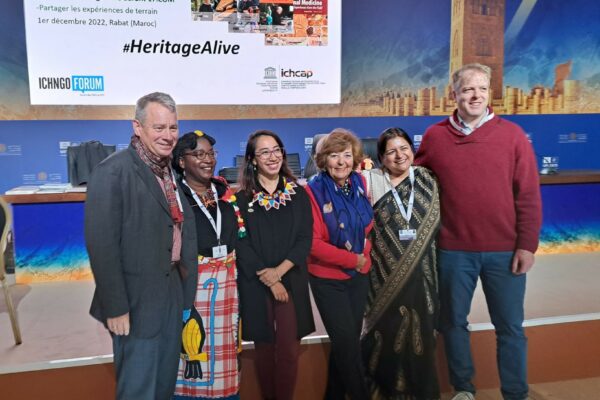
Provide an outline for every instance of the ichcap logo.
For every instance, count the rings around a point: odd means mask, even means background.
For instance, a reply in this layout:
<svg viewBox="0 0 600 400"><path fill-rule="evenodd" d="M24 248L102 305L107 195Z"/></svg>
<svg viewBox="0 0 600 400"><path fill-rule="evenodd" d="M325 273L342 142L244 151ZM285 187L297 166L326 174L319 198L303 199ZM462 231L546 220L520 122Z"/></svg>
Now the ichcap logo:
<svg viewBox="0 0 600 400"><path fill-rule="evenodd" d="M309 70L294 70L290 68L288 69L281 69L281 77L286 78L303 78L307 79L311 78L314 74L313 71Z"/></svg>

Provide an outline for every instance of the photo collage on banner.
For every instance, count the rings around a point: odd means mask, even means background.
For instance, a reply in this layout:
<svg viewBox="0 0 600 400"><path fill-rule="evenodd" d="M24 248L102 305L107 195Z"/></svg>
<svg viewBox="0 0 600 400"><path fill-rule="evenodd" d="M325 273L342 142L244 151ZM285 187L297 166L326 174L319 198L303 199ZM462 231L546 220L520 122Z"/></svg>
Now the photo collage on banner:
<svg viewBox="0 0 600 400"><path fill-rule="evenodd" d="M228 21L228 32L239 33L260 33L265 34L265 45L283 45L326 46L328 42L328 19L327 0L241 0L237 1L229 0L192 0L191 9L193 21Z"/></svg>
<svg viewBox="0 0 600 400"><path fill-rule="evenodd" d="M338 104L341 100L341 0L259 0L128 1L110 0L92 4L83 0L56 0L50 5L24 2L30 101L32 105L124 105L133 103L151 81L156 81L156 89L170 93L181 105L289 105Z"/></svg>

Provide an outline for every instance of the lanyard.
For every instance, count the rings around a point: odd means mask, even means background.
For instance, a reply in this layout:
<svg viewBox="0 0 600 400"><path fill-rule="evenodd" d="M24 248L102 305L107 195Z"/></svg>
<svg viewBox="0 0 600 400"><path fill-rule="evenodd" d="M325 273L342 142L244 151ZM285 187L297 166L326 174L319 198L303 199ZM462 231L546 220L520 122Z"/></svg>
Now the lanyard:
<svg viewBox="0 0 600 400"><path fill-rule="evenodd" d="M409 179L411 187L411 191L409 197L407 208L405 209L399 195L397 191L393 186L387 172L385 174L386 179L390 186L396 203L404 219L409 223L411 218L413 208L414 200L414 183L415 179L412 165L409 169Z"/></svg>
<svg viewBox="0 0 600 400"><path fill-rule="evenodd" d="M175 179L175 175L173 170L170 166L169 171L170 169L170 178L171 178L174 189L179 210L183 215L183 208L177 184Z"/></svg>
<svg viewBox="0 0 600 400"><path fill-rule="evenodd" d="M205 206L201 201L196 193L187 183L183 178L182 183L189 188L195 201L204 214L207 218L211 224L216 234L217 242L220 246L220 239L222 224L221 214L219 205L218 200L218 196L216 188L212 182L211 185L211 190L213 191L216 207L217 218L216 223L214 219L211 214Z"/></svg>

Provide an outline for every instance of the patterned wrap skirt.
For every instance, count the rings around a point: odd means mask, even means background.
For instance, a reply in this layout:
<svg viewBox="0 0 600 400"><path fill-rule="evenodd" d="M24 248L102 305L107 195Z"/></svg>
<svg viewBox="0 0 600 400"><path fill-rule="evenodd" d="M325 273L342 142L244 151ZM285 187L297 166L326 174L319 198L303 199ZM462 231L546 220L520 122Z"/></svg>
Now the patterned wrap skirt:
<svg viewBox="0 0 600 400"><path fill-rule="evenodd" d="M238 354L240 349L239 320L239 302L236 280L237 274L235 251L226 256L218 258L198 256L198 284L194 306L196 313L192 310L193 326L187 328L185 323L182 334L183 344L176 385L174 399L239 399L239 381Z"/></svg>

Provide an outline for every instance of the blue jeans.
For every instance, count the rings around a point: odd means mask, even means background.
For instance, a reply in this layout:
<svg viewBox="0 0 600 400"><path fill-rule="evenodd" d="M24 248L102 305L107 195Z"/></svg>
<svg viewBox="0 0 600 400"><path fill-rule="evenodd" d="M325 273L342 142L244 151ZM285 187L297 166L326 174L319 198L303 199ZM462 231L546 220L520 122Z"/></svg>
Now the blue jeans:
<svg viewBox="0 0 600 400"><path fill-rule="evenodd" d="M443 334L451 383L457 391L466 391L475 393L475 388L471 381L474 374L474 369L470 347L470 336L467 319L478 278L480 277L492 323L495 328L497 343L497 361L503 398L507 400L521 400L526 398L528 393L527 374L527 342L522 325L524 318L524 300L526 281L526 275L512 275L511 268L513 252L481 252L449 251L439 249L439 287L441 312L440 329Z"/></svg>

